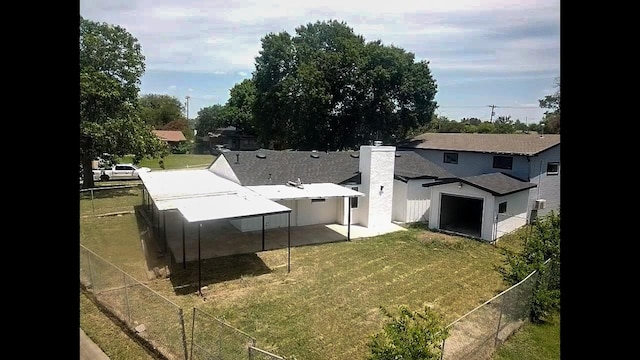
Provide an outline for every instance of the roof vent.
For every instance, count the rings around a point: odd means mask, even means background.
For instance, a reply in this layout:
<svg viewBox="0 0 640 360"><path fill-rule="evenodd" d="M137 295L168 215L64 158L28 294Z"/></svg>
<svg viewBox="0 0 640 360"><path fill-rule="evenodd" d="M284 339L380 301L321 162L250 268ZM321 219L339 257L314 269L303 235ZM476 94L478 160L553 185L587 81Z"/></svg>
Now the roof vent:
<svg viewBox="0 0 640 360"><path fill-rule="evenodd" d="M319 158L319 154L315 153L317 152L312 152L310 155L311 158L317 158L315 159Z"/></svg>
<svg viewBox="0 0 640 360"><path fill-rule="evenodd" d="M267 156L263 153L258 153L257 152L256 157L260 159L265 159L266 157Z"/></svg>
<svg viewBox="0 0 640 360"><path fill-rule="evenodd" d="M353 158L359 158L359 153L354 153L356 152L352 153L349 155Z"/></svg>
<svg viewBox="0 0 640 360"><path fill-rule="evenodd" d="M373 142L373 145L376 146L380 146L384 143L382 141L378 140L377 140Z"/></svg>

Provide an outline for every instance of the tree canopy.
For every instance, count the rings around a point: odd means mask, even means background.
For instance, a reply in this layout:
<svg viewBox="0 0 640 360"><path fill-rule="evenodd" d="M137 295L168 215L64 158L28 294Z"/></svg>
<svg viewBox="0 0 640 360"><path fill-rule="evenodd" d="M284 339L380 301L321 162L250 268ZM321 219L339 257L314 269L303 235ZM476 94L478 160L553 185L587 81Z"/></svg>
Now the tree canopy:
<svg viewBox="0 0 640 360"><path fill-rule="evenodd" d="M88 20L81 17L79 45L80 49L80 160L83 167L83 186L89 187L94 185L91 169L91 161L103 153L109 153L115 156L133 155L137 161L146 156L164 154L166 147L151 131L151 127L140 119L137 108L140 79L145 70L144 59L138 40L120 26Z"/></svg>
<svg viewBox="0 0 640 360"><path fill-rule="evenodd" d="M217 128L223 127L227 126L227 122L225 106L218 104L216 104L211 106L205 107L199 110L197 114L196 121L196 128L198 136L206 136L210 132Z"/></svg>
<svg viewBox="0 0 640 360"><path fill-rule="evenodd" d="M395 46L383 45L380 40L367 43L343 22L332 20L296 27L296 34L292 36L286 32L271 33L262 38L262 49L256 60L256 69L253 75L255 87L254 117L259 139L265 147L308 149L338 149L354 147L372 140L381 140L389 142L403 138L409 130L427 124L430 120L436 107L435 96L437 87L426 61L415 61L415 55Z"/></svg>
<svg viewBox="0 0 640 360"><path fill-rule="evenodd" d="M539 99L539 105L541 108L548 109L545 113L545 115L542 121L544 128L544 133L560 133L560 79L559 76L556 80L555 86L557 89L555 93L550 95L545 96L543 99Z"/></svg>
<svg viewBox="0 0 640 360"><path fill-rule="evenodd" d="M160 129L172 121L181 120L185 117L183 114L184 110L184 106L179 99L174 96L159 94L144 94L139 99L140 117L148 124L158 129Z"/></svg>

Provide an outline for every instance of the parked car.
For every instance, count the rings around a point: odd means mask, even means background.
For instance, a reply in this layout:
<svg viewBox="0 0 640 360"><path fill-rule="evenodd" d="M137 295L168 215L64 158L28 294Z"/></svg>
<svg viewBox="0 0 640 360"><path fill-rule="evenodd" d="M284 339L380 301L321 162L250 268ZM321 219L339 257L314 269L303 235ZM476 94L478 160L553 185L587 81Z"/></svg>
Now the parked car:
<svg viewBox="0 0 640 360"><path fill-rule="evenodd" d="M100 181L117 180L132 180L140 178L139 174L143 172L149 172L152 170L147 167L139 167L133 164L127 163L119 163L121 164L116 164L109 168L97 169L93 170L93 176L95 181L100 180Z"/></svg>
<svg viewBox="0 0 640 360"><path fill-rule="evenodd" d="M226 145L215 145L215 147L211 149L211 154L214 155L219 155L225 152L227 152L232 151L224 146Z"/></svg>

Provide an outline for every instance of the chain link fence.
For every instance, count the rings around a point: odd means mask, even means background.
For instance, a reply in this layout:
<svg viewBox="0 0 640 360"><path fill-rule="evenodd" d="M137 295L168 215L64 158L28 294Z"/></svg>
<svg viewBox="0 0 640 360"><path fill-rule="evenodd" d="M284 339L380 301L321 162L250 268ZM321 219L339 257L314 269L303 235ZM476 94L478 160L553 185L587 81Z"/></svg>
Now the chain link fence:
<svg viewBox="0 0 640 360"><path fill-rule="evenodd" d="M527 321L531 310L534 290L539 279L539 273L534 271L521 281L484 303L447 326L449 333L443 344L442 360L468 360L489 359L494 352L504 341ZM549 259L544 264L549 265Z"/></svg>
<svg viewBox="0 0 640 360"><path fill-rule="evenodd" d="M117 212L128 211L132 211L134 206L142 204L143 200L142 184L132 184L130 185L102 186L86 189L80 189L80 216L94 216L107 214Z"/></svg>
<svg viewBox="0 0 640 360"><path fill-rule="evenodd" d="M206 359L250 359L249 346L256 346L256 339L240 330L213 316L193 307L193 317L191 349L191 359L195 360Z"/></svg>
<svg viewBox="0 0 640 360"><path fill-rule="evenodd" d="M153 347L168 359L187 359L187 348L184 315L181 308L82 245L80 245L80 281L83 286L94 295L97 301Z"/></svg>
<svg viewBox="0 0 640 360"><path fill-rule="evenodd" d="M249 346L249 359L252 360L286 360L283 357L276 355L264 350L251 346Z"/></svg>

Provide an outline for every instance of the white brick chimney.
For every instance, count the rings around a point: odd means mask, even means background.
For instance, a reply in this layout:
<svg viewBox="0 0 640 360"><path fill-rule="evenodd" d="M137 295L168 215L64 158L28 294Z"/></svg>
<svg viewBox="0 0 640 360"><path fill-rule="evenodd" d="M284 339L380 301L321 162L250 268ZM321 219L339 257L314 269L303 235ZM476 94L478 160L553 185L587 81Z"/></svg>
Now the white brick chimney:
<svg viewBox="0 0 640 360"><path fill-rule="evenodd" d="M361 187L360 191L366 195L358 201L362 204L359 207L362 225L368 228L383 228L391 224L392 218L393 190L395 157L396 148L393 146L384 146L375 144L374 146L360 146L359 169L361 173Z"/></svg>

